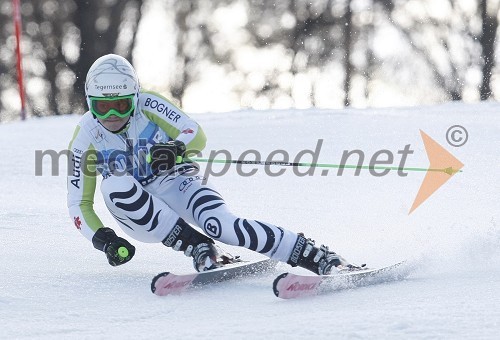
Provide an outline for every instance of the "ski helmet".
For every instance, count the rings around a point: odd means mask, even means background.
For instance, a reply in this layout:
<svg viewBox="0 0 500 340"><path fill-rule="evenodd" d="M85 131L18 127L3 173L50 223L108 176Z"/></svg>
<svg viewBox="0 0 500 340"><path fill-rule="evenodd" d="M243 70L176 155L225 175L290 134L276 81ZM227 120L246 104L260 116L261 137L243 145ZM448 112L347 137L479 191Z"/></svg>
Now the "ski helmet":
<svg viewBox="0 0 500 340"><path fill-rule="evenodd" d="M105 98L110 99L116 97L128 96L133 95L133 104L134 110L137 106L139 96L140 86L138 78L134 68L126 59L118 55L112 54L108 54L97 59L90 68L87 74L85 85L85 93L88 106L91 108L91 98Z"/></svg>

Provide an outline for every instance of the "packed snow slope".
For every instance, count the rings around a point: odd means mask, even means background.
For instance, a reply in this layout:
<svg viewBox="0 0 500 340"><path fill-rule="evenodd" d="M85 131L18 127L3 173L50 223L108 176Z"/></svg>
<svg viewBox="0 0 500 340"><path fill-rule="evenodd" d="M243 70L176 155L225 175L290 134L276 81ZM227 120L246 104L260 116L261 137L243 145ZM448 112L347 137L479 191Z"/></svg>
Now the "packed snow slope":
<svg viewBox="0 0 500 340"><path fill-rule="evenodd" d="M313 176L298 176L288 167L282 176L273 177L266 174L263 167L243 166L242 171L258 170L253 176L240 176L235 165L224 175L210 177L235 213L243 217L261 219L305 234L330 247L351 261L375 267L406 259L416 260L421 266L405 281L344 291L324 296L288 301L277 299L272 292L272 279L283 271L306 272L281 264L274 273L259 278L243 279L189 292L179 296L157 297L150 292L150 279L161 271L192 272L191 260L159 244L136 244L137 251L133 261L116 268L109 266L103 253L96 250L75 228L66 210L66 161L61 158L59 176L52 176L50 157L43 158L43 176L35 176L35 150L64 150L68 144L80 116L54 117L0 125L0 338L83 338L268 339L342 338L385 339L395 338L498 339L500 328L500 185L498 174L500 163L500 105L496 103L468 104L452 103L438 106L378 109L252 111L192 115L205 129L209 143L203 156L208 157L211 150L227 150L236 159L246 150L258 150L264 159L274 150L287 150L291 160L302 150L315 149L319 139L323 139L318 163L339 163L344 150L363 150L366 166L375 152L385 148L394 155L393 165L398 166L401 159L400 151L409 143L414 153L408 156L405 166L427 168L429 164L419 130L424 131L463 163L465 167L412 213L408 214L425 172L409 172L404 178L395 171L378 178L364 169L358 177L347 168L341 177L332 168L325 177L318 168ZM451 147L446 140L446 132L452 125L461 125L468 130L468 142L461 147ZM105 224L123 234L107 211L98 191L95 208ZM233 247L225 248L248 259L262 258L259 254ZM312 157L304 156L300 161L309 162ZM347 163L356 163L355 156Z"/></svg>

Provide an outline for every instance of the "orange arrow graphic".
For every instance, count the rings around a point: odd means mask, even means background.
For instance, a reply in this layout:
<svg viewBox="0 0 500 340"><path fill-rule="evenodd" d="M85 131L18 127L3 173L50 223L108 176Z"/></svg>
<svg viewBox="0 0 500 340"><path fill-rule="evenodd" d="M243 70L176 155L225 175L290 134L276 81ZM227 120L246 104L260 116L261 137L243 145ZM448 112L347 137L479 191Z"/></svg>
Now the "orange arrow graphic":
<svg viewBox="0 0 500 340"><path fill-rule="evenodd" d="M461 162L434 140L421 130L420 131L421 135L430 164L429 169L422 183L415 199L409 213L410 214L427 199L438 189L454 175L465 165ZM443 169L438 171L429 171L433 169Z"/></svg>

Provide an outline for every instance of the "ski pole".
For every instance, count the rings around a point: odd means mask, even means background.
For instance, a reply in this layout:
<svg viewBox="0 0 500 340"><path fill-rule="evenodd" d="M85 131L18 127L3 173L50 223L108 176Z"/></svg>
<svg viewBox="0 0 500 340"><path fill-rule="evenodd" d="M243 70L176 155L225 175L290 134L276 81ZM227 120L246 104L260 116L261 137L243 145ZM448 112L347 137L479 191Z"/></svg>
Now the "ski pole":
<svg viewBox="0 0 500 340"><path fill-rule="evenodd" d="M212 159L192 157L188 159L188 162L216 163L221 164L234 164L257 165L262 165L264 166L271 165L297 167L316 167L321 168L354 169L384 170L395 170L419 172L443 172L449 175L452 175L458 172L462 172L462 170L457 170L450 167L439 169L428 168L412 167L377 166L366 166L342 164L315 163L293 162L267 161L240 160L224 159Z"/></svg>

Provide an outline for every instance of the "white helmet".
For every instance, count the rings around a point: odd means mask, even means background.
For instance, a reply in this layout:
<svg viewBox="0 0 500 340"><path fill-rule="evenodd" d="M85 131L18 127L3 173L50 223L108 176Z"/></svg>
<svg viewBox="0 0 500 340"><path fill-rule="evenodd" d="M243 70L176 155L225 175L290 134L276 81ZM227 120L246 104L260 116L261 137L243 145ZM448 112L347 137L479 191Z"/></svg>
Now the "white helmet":
<svg viewBox="0 0 500 340"><path fill-rule="evenodd" d="M85 92L87 103L91 108L90 97L119 97L129 95L134 95L134 107L137 107L140 88L139 81L134 68L126 59L118 55L112 54L108 54L97 59L90 68L87 74L85 85Z"/></svg>

